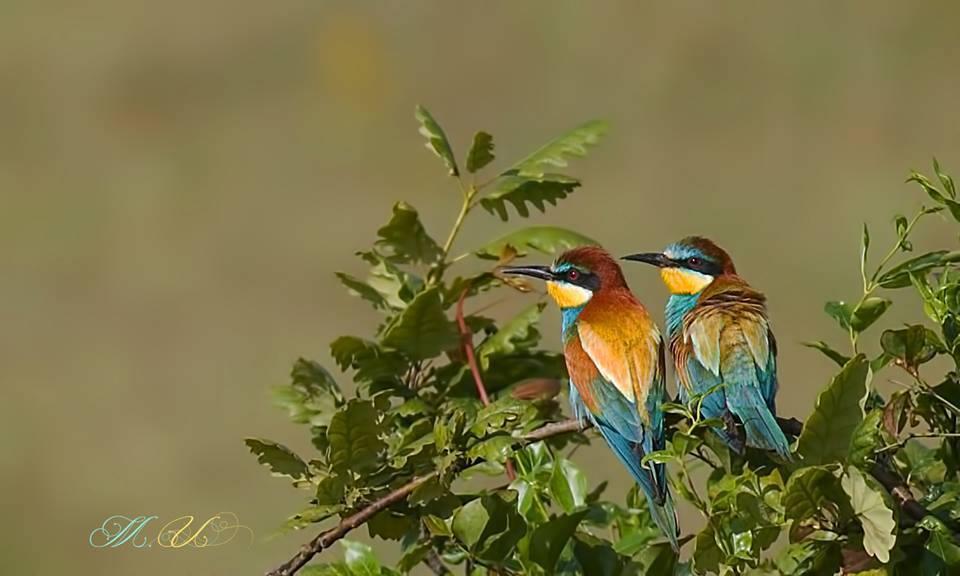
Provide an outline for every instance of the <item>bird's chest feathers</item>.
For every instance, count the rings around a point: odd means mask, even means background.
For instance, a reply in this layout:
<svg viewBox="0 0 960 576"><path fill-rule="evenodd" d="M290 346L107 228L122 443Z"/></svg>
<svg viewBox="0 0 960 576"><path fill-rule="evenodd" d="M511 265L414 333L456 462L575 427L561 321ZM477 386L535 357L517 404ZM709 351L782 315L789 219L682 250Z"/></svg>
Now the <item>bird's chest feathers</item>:
<svg viewBox="0 0 960 576"><path fill-rule="evenodd" d="M583 306L589 301L592 296L592 292L590 290L571 284L556 282L547 282L547 290L549 294L555 301L560 308L578 308Z"/></svg>
<svg viewBox="0 0 960 576"><path fill-rule="evenodd" d="M711 283L713 279L711 276L699 273L694 271L677 268L661 268L661 276L664 283L672 294L683 294L690 295L699 293Z"/></svg>

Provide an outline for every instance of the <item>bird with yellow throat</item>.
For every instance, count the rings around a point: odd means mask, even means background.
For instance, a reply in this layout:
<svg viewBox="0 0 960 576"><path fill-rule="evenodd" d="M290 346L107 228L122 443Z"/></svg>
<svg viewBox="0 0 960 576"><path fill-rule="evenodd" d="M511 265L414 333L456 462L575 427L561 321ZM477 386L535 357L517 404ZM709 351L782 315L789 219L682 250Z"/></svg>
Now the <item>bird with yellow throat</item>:
<svg viewBox="0 0 960 576"><path fill-rule="evenodd" d="M590 421L599 431L613 452L629 471L645 494L653 519L669 540L674 549L678 549L678 522L668 487L665 464L655 462L643 462L644 455L666 448L662 404L665 400L665 353L660 332L644 307L629 290L619 265L607 252L598 247L580 247L565 252L550 266L517 266L500 268L502 274L525 276L545 280L548 293L561 309L563 350L570 380L570 401L575 417Z"/></svg>
<svg viewBox="0 0 960 576"><path fill-rule="evenodd" d="M777 365L777 348L767 315L764 296L738 275L731 257L712 241L701 237L688 237L667 247L663 252L634 254L623 258L657 266L670 294L666 308L667 331L681 398L687 402L701 396L701 412L704 417L722 419L726 426L715 430L734 451L742 453L744 440L747 445L775 452L785 459L790 459L789 443L776 421ZM742 423L745 439L741 437L737 422Z"/></svg>

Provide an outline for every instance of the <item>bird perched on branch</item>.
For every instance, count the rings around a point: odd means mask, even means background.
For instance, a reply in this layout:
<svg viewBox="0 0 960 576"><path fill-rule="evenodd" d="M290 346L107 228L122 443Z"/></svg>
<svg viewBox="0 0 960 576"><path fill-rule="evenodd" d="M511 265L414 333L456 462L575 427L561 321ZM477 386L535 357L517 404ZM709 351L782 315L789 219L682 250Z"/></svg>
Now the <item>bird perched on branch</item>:
<svg viewBox="0 0 960 576"><path fill-rule="evenodd" d="M500 268L502 274L525 276L545 280L548 293L561 309L564 353L570 379L570 402L576 417L589 419L641 487L647 499L653 519L667 537L674 549L678 549L678 525L664 464L654 462L642 463L643 456L665 447L662 403L665 398L665 360L663 342L658 329L644 307L629 290L619 265L607 252L598 247L582 247L570 250L559 256L552 266L518 266Z"/></svg>
<svg viewBox="0 0 960 576"><path fill-rule="evenodd" d="M776 420L775 398L777 390L776 343L767 318L764 295L750 287L737 273L731 257L710 240L699 237L689 237L668 246L663 253L632 254L623 259L648 263L660 268L661 277L671 294L666 307L667 331L682 400L689 403L693 397L702 397L701 412L704 417L722 419L726 425L716 431L733 450L743 452L744 441L735 421L742 423L748 445L776 452L785 459L790 459L789 444Z"/></svg>

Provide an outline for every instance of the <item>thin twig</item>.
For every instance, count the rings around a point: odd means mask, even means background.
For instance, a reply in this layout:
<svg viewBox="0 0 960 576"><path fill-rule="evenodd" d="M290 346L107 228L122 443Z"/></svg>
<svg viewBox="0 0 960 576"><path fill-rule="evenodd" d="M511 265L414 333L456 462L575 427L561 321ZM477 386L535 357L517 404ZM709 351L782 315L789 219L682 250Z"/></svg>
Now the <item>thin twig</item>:
<svg viewBox="0 0 960 576"><path fill-rule="evenodd" d="M478 394L484 406L489 405L490 401L484 384L480 372L472 342L472 333L466 324L464 316L463 307L464 302L469 292L469 285L463 291L458 300L456 308L456 319L459 329L462 344L467 360L470 369L477 388Z"/></svg>
<svg viewBox="0 0 960 576"><path fill-rule="evenodd" d="M430 550L423 562L436 576L446 576L452 573L445 565L442 559L436 551L437 550Z"/></svg>
<svg viewBox="0 0 960 576"><path fill-rule="evenodd" d="M464 289L458 300L456 308L456 318L461 338L462 346L480 398L484 406L488 406L490 402L482 376L477 362L472 340L473 335L465 321L463 309L463 304L470 290L469 283ZM516 473L511 460L507 459L505 463L506 473L508 477L512 482L516 477Z"/></svg>

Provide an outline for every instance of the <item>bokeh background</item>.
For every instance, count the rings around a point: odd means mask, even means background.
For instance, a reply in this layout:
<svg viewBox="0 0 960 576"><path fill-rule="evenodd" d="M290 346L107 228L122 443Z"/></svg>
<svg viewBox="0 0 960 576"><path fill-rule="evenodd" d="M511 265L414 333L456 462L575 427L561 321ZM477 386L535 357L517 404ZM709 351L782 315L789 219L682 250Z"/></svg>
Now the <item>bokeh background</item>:
<svg viewBox="0 0 960 576"><path fill-rule="evenodd" d="M768 294L782 354L781 412L804 417L833 367L799 342L820 337L842 345L843 335L821 311L824 300L858 296L857 251L862 220L872 224L875 246L890 246L894 213L914 211L923 198L903 181L910 167L928 169L931 155L960 173L958 3L657 3L611 2L352 2L117 1L54 3L13 1L0 5L0 506L0 572L18 576L60 574L218 575L258 574L289 556L307 534L264 540L304 497L257 465L241 443L244 435L266 436L307 451L306 436L269 403L268 386L285 381L292 361L302 354L331 365L326 344L340 333L364 334L376 325L373 313L341 288L333 271L364 272L353 251L366 247L398 198L415 204L433 235L444 238L460 197L417 133L412 109L423 102L441 122L462 156L476 128L494 133L499 157L506 163L583 120L605 117L613 128L600 147L571 169L586 184L564 203L532 221L573 227L604 242L615 252L655 249L687 233L710 235L732 252L743 275ZM223 510L235 512L257 538L209 550L92 550L87 535L111 514L208 515ZM626 473L601 449L578 452L576 461L611 478L613 495L629 486ZM659 316L665 293L652 271L636 266L627 271L634 288ZM469 247L508 230L497 218L481 213L466 226L460 246ZM955 246L953 227L934 221L916 242ZM898 302L886 324L918 312ZM555 335L555 312L544 330Z"/></svg>

